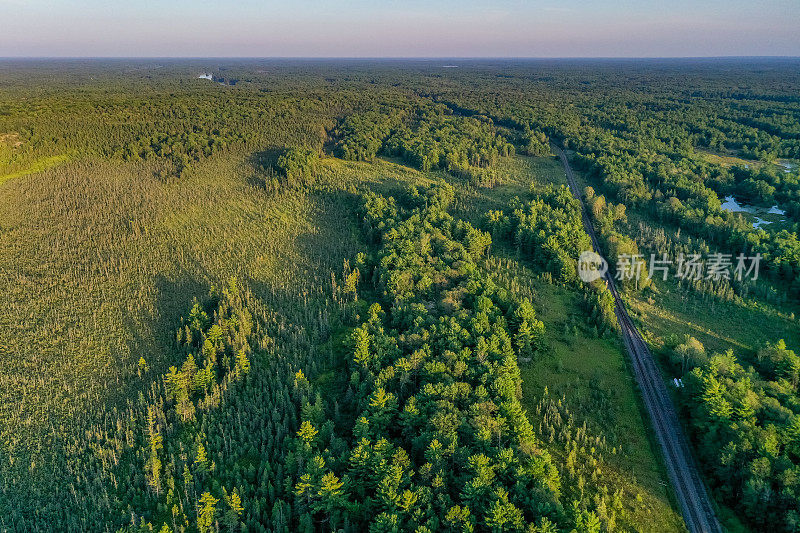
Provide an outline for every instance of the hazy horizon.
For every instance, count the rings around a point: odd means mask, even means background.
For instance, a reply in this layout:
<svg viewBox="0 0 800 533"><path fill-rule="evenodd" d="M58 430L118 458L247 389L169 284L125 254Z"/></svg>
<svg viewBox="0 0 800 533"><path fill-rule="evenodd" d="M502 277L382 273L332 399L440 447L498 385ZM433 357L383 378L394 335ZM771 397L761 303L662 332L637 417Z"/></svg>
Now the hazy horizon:
<svg viewBox="0 0 800 533"><path fill-rule="evenodd" d="M662 60L734 60L738 59L747 60L800 60L800 54L796 55L728 55L706 56L550 56L368 56L217 56L213 55L205 56L126 56L121 55L75 56L21 56L0 56L0 60L213 60L243 60L247 61L286 60L330 61L438 61L452 60L465 61L532 61L563 60L578 61L585 60L589 61Z"/></svg>
<svg viewBox="0 0 800 533"><path fill-rule="evenodd" d="M667 6L653 0L615 2L599 1L523 2L519 0L503 0L487 4L473 0L430 3L418 0L371 2L356 0L334 4L317 0L294 4L248 0L229 5L215 0L178 0L165 6L149 0L134 5L117 1L81 0L0 0L0 17L7 22L0 36L0 57L45 58L388 58L418 59L423 58L619 58L800 57L800 5L794 0L759 2L712 0L701 5L687 0L679 0Z"/></svg>

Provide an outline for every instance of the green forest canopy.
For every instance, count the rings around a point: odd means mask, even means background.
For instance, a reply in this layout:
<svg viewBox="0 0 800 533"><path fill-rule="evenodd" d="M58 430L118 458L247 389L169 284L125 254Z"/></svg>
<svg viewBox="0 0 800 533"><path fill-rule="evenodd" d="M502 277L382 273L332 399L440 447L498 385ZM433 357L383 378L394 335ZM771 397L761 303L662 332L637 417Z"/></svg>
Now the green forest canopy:
<svg viewBox="0 0 800 533"><path fill-rule="evenodd" d="M459 69L442 69L434 62L202 61L0 62L0 258L7 304L1 315L0 524L11 530L321 530L600 531L657 529L671 523L669 504L634 491L636 473L618 474L622 439L596 421L609 393L595 389L588 408L582 398L523 397L522 367L542 374L551 362L562 367L558 347L577 338L621 352L611 296L601 283L585 286L576 278L575 259L589 245L576 200L556 182L542 188L517 162L550 158L550 143L566 147L587 186L585 199L606 254L721 250L762 254L764 268L759 282L703 281L673 288L680 297L706 306L731 305L786 329L786 338L731 338L738 351L711 352L677 325L666 338L652 337L665 372L685 379L678 401L712 491L748 527L799 528L798 382L796 306L800 285L800 104L795 59L654 61L464 61ZM567 322L546 326L543 311L567 303L538 299L528 284L555 287L578 297ZM724 197L784 211L783 220L756 228L740 215L721 209ZM626 292L660 305L664 284L625 284ZM497 265L514 260L524 274L498 272ZM211 69L224 84L196 78Z"/></svg>

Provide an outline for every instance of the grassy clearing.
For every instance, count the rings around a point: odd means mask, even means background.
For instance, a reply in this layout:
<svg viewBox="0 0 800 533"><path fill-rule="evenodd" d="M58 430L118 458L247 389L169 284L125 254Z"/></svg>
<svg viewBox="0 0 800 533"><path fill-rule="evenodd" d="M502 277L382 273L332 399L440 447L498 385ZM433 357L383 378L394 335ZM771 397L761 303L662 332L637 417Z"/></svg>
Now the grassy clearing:
<svg viewBox="0 0 800 533"><path fill-rule="evenodd" d="M783 338L790 347L800 347L800 322L768 305L757 305L723 301L711 298L704 299L701 294L679 289L674 282L657 280L658 294L652 297L632 294L627 295L627 301L637 321L641 323L651 343L659 345L668 334L682 335L687 334L699 339L709 351L722 351L733 349L735 354L750 356L767 342Z"/></svg>
<svg viewBox="0 0 800 533"><path fill-rule="evenodd" d="M636 408L635 382L628 371L622 348L617 339L600 339L585 335L581 328L583 321L579 296L574 291L540 282L533 282L541 302L539 314L553 336L551 340L552 358L525 370L532 391L548 388L557 396L567 395L578 413L583 416L622 450L617 465L635 473L648 492L664 495L659 467L652 450L649 449L645 428L647 423ZM606 405L608 409L594 409Z"/></svg>
<svg viewBox="0 0 800 533"><path fill-rule="evenodd" d="M695 153L701 157L704 161L724 167L729 168L735 166L741 166L758 169L762 167L766 164L762 161L747 159L740 157L733 151L729 151L726 153L722 153L696 148ZM797 161L786 159L778 159L771 164L781 170L789 171L797 168Z"/></svg>
<svg viewBox="0 0 800 533"><path fill-rule="evenodd" d="M641 531L684 531L683 520L674 509L666 480L666 475L657 445L649 436L649 422L645 419L634 381L627 366L627 360L620 342L617 338L602 339L591 336L585 328L585 313L581 305L581 296L576 289L552 285L539 279L522 264L508 256L503 259L503 270L508 279L514 279L533 295L538 318L544 322L548 333L548 350L540 359L520 364L523 381L523 404L532 414L543 395L548 394L566 405L578 426L585 422L590 433L604 436L616 453L606 456L602 465L600 478L613 491L623 489L631 522ZM557 441L547 448L561 461L565 460L565 451Z"/></svg>
<svg viewBox="0 0 800 533"><path fill-rule="evenodd" d="M735 152L722 153L714 152L707 150L696 148L695 153L707 162L725 167L742 166L753 168L758 168L763 166L763 162L755 160L750 160L739 157Z"/></svg>
<svg viewBox="0 0 800 533"><path fill-rule="evenodd" d="M35 161L29 166L21 170L18 170L4 174L0 174L0 185L1 185L10 180L26 176L37 173L43 172L49 169L63 164L70 160L70 156L64 154L42 158Z"/></svg>
<svg viewBox="0 0 800 533"><path fill-rule="evenodd" d="M0 388L9 392L0 409L0 449L23 448L34 457L90 413L122 402L151 380L146 376L139 377L138 358L145 358L151 376L164 372L169 364L175 324L192 299L235 274L266 306L298 324L306 321L306 305L330 287L330 272L341 272L343 262L361 250L360 232L354 214L353 189L362 186L392 188L418 174L405 168L383 163L374 165L328 161L320 172L320 185L310 192L288 191L270 194L253 182L256 172L239 156L229 155L198 164L180 180L157 181L149 164L118 164L81 161L46 170L28 179L10 181L0 191L0 290L5 296L0 315Z"/></svg>
<svg viewBox="0 0 800 533"><path fill-rule="evenodd" d="M454 215L465 219L477 225L481 224L487 211L505 208L515 196L521 197L529 193L532 185L540 189L550 184L566 184L566 178L562 167L556 156L534 157L517 155L509 158L503 158L498 166L498 183L492 187L476 187L463 182L456 184L459 192L454 203Z"/></svg>

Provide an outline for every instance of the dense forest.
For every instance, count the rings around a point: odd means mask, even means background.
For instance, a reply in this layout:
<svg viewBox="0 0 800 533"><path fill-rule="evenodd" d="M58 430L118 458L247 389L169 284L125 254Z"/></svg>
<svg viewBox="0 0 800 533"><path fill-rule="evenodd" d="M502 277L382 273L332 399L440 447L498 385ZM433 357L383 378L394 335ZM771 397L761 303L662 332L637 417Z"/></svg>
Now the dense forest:
<svg viewBox="0 0 800 533"><path fill-rule="evenodd" d="M729 531L800 531L800 99L800 62L791 59L462 61L447 70L437 61L126 60L2 61L0 67L0 360L0 531L525 531L529 532L682 531L686 530L630 366L612 293L604 280L580 281L578 256L593 246L583 218L590 222L636 326L656 357L721 522ZM758 276L668 277L652 267L651 254L674 266L691 254L760 257ZM562 147L576 172L580 194L571 193L558 152ZM640 279L626 278L618 257L643 257Z"/></svg>

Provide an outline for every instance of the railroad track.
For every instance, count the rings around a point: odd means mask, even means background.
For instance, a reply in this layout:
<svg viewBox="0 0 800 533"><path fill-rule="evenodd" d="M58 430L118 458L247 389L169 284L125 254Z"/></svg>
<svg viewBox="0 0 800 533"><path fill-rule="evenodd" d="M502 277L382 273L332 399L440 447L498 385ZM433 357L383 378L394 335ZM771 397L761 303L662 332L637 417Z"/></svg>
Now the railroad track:
<svg viewBox="0 0 800 533"><path fill-rule="evenodd" d="M697 467L668 392L667 387L647 345L630 318L609 269L604 275L604 279L615 300L615 310L622 332L622 338L631 360L635 378L637 382L657 440L662 450L669 478L680 506L684 520L691 533L722 533L723 529L717 518L708 493L699 475ZM574 197L581 201L583 224L591 239L595 252L602 255L598 241L567 158L562 149L554 146L563 164L569 186Z"/></svg>

